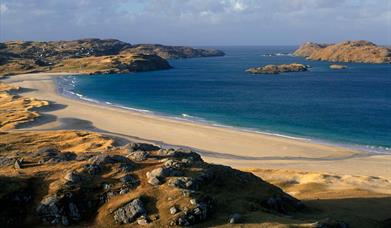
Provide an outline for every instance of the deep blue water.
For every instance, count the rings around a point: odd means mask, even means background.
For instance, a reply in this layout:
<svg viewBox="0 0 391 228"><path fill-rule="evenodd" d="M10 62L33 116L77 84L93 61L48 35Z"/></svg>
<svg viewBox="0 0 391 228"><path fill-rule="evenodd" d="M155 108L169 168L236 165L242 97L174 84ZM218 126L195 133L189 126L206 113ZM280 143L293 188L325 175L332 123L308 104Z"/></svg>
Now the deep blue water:
<svg viewBox="0 0 391 228"><path fill-rule="evenodd" d="M326 141L345 144L373 147L380 150L384 149L391 150L391 64L365 64L349 63L347 70L330 70L328 62L308 61L300 57L286 56L262 56L268 53L291 53L296 47L218 47L226 52L226 56L220 57L173 60L169 63L175 68L168 70L151 72L116 75L100 75L89 77L70 77L62 79L61 83L66 89L92 99L128 107L149 110L159 114L198 120L203 120L225 125ZM293 62L303 63L312 66L308 72L288 73L277 75L253 75L243 72L246 68L268 64L292 63ZM70 86L71 80L75 83Z"/></svg>

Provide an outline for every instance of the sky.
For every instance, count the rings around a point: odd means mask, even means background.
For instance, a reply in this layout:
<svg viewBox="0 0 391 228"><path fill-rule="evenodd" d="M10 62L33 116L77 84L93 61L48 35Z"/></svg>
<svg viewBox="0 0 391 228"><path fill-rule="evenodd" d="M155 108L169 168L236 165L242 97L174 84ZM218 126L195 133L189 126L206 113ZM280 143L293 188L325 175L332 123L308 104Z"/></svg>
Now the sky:
<svg viewBox="0 0 391 228"><path fill-rule="evenodd" d="M174 45L295 45L308 41L331 43L347 40L367 40L380 44L391 45L391 0L0 0L0 40L65 40L85 38L114 38L133 43L156 43Z"/></svg>

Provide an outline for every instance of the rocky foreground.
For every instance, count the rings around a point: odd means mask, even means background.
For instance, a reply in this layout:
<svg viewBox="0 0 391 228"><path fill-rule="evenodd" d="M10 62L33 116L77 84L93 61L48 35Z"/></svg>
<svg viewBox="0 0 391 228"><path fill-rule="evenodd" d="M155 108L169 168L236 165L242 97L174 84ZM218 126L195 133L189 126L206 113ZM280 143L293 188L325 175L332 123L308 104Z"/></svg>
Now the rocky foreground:
<svg viewBox="0 0 391 228"><path fill-rule="evenodd" d="M335 62L349 62L372 63L391 63L391 49L385 47L377 46L376 44L366 41L346 41L341 43L333 44L320 44L309 42L303 44L299 49L294 52L294 55L304 57L310 60L315 60Z"/></svg>
<svg viewBox="0 0 391 228"><path fill-rule="evenodd" d="M45 72L60 72L89 74L120 73L157 70L167 69L171 68L167 60L173 58L189 58L200 57L223 56L223 52L213 49L196 49L188 47L156 45L132 45L128 43L113 39L81 39L83 40L65 41L37 42L33 41L26 42L22 41L11 41L0 44L0 75L8 75L24 73Z"/></svg>
<svg viewBox="0 0 391 228"><path fill-rule="evenodd" d="M165 226L188 226L201 223L208 224L218 224L241 223L258 213L264 213L279 216L291 215L306 208L301 202L285 193L280 189L263 181L255 175L235 170L225 166L207 164L194 152L178 149L163 149L150 144L130 143L121 147L115 147L112 140L93 133L78 131L58 131L53 132L19 133L0 133L0 182L3 187L0 191L0 224L8 226L15 225L69 225L114 226L122 224Z"/></svg>
<svg viewBox="0 0 391 228"><path fill-rule="evenodd" d="M267 65L260 67L250 68L245 71L254 74L276 74L288 72L301 72L309 70L307 69L309 68L305 65L296 63L291 63L293 64L272 65Z"/></svg>

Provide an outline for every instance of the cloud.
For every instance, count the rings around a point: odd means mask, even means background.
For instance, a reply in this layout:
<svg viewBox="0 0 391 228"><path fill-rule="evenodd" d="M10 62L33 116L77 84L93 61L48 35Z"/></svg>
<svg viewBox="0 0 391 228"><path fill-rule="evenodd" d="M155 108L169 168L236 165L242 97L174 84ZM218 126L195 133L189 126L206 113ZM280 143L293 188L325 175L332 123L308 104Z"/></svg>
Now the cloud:
<svg viewBox="0 0 391 228"><path fill-rule="evenodd" d="M57 0L3 0L0 6L1 14L1 40L17 39L30 40L73 39L84 37L112 37L136 43L204 44L296 44L308 40L327 42L350 39L368 39L378 43L391 43L391 19L391 1L387 0L266 0L259 1L255 0L110 0L69 0L65 1Z"/></svg>
<svg viewBox="0 0 391 228"><path fill-rule="evenodd" d="M0 3L0 14L4 14L8 9L7 5L2 3Z"/></svg>

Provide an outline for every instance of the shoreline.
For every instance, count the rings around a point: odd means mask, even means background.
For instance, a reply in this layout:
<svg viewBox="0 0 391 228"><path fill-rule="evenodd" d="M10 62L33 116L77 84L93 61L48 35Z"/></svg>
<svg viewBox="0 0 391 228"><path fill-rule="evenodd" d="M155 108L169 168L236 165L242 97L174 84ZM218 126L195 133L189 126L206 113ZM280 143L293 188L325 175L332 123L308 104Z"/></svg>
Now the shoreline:
<svg viewBox="0 0 391 228"><path fill-rule="evenodd" d="M65 97L57 93L53 76L76 75L74 74L57 74L40 73L36 74L17 75L4 79L5 82L27 88L22 94L49 101L53 104L59 105L64 108L46 111L40 111L43 115L41 124L29 126L23 130L49 130L64 125L61 121L67 118L80 118L80 120L89 121L93 127L115 135L122 135L160 142L169 145L183 146L209 152L218 155L213 157L207 155L203 156L207 162L216 163L232 166L236 168L281 168L288 169L356 175L377 176L391 178L391 155L385 154L371 154L359 150L331 145L323 145L312 141L284 138L280 136L249 132L244 132L237 129L203 125L203 124L172 119L108 106ZM45 122L46 116L54 116L54 120ZM371 169L377 167L376 171Z"/></svg>
<svg viewBox="0 0 391 228"><path fill-rule="evenodd" d="M185 117L175 116L150 110L140 108L128 107L106 101L101 101L67 90L62 84L61 86L59 80L64 80L63 78L67 76L77 76L77 74L71 74L69 75L64 75L59 78L54 78L53 80L56 86L56 93L61 96L71 99L78 100L83 102L95 104L114 108L138 113L142 115L148 115L159 118L190 123L227 129L237 131L257 134L283 138L304 141L329 146L341 147L365 153L384 155L391 155L391 148L382 146L367 145L361 144L356 144L345 142L329 141L325 139L319 139L302 136L289 135L281 132L274 132L266 130L248 128L237 126L233 126L220 123L213 121L200 118L183 113L182 116L186 115L194 119L194 120Z"/></svg>

